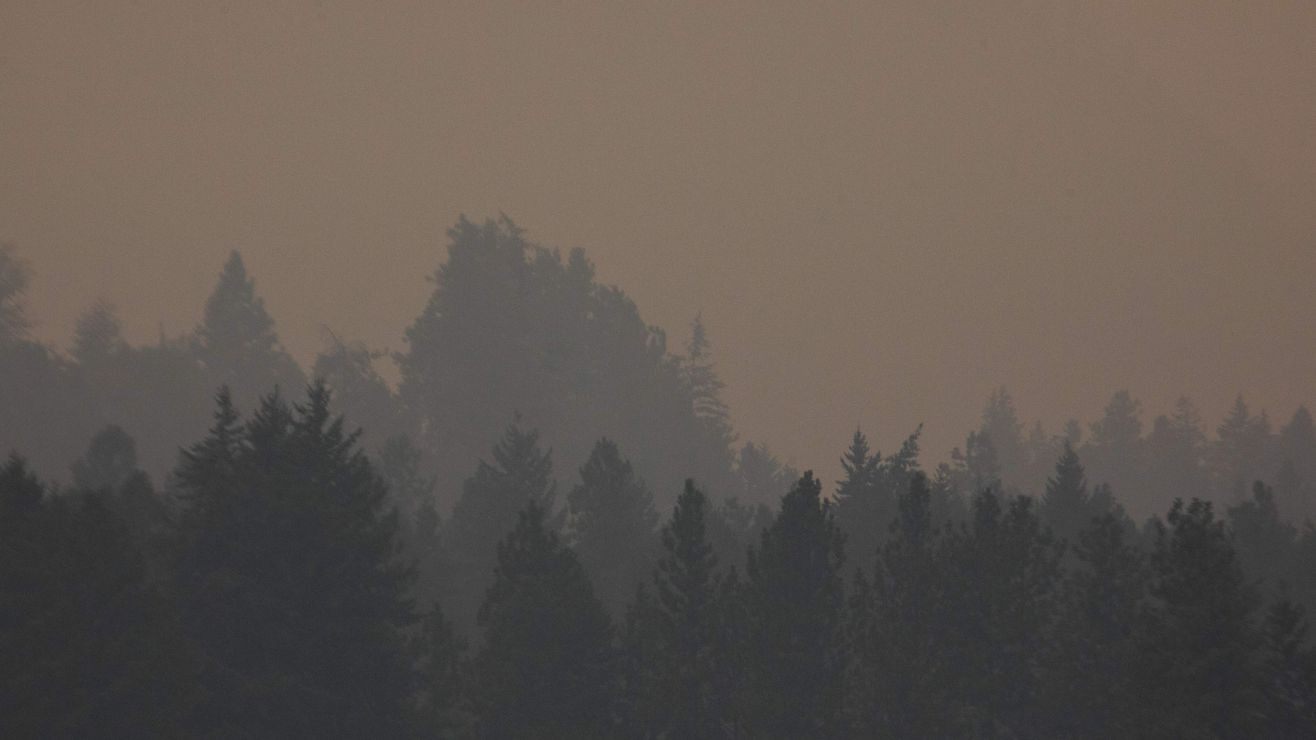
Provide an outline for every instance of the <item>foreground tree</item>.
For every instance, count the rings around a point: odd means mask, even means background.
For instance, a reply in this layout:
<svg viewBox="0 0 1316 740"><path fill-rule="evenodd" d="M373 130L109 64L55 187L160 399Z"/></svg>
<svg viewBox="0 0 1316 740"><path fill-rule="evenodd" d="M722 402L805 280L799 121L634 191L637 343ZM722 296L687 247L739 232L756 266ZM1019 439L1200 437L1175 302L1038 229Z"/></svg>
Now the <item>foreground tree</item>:
<svg viewBox="0 0 1316 740"><path fill-rule="evenodd" d="M188 679L192 668L165 601L148 585L145 568L124 524L99 494L52 496L16 456L0 468L0 737L85 737L176 736L185 734L183 719L193 697Z"/></svg>
<svg viewBox="0 0 1316 740"><path fill-rule="evenodd" d="M1155 600L1142 646L1144 672L1140 688L1150 710L1144 717L1144 730L1154 736L1258 737L1262 700L1254 654L1260 639L1252 619L1260 600L1245 578L1224 523L1215 518L1210 503L1195 499L1188 505L1177 499L1164 522L1154 521L1155 542L1151 557L1152 579L1150 591Z"/></svg>
<svg viewBox="0 0 1316 740"><path fill-rule="evenodd" d="M396 513L385 509L386 488L340 419L331 418L329 392L318 384L310 388L306 403L289 407L277 393L265 397L251 420L242 425L226 391L221 393L211 434L184 453L177 475L185 507L175 582L186 629L204 653L207 700L196 718L196 729L228 735L365 737L401 733L407 724L413 677L402 631L415 620L407 593L412 571L398 562Z"/></svg>
<svg viewBox="0 0 1316 740"><path fill-rule="evenodd" d="M614 702L617 683L617 659L612 643L612 626L577 558L545 523L545 511L533 500L520 514L515 528L499 545L493 583L479 611L479 624L484 630L484 646L476 658L477 702L482 736L500 738L535 737L607 738L615 734Z"/></svg>
<svg viewBox="0 0 1316 740"><path fill-rule="evenodd" d="M746 715L752 737L827 737L841 732L841 704L844 660L841 649L842 610L844 595L841 572L844 561L843 535L834 521L830 504L821 498L821 483L807 472L783 499L776 520L762 533L760 545L749 553L745 600L749 616L747 648L750 659L750 691Z"/></svg>
<svg viewBox="0 0 1316 740"><path fill-rule="evenodd" d="M726 580L717 573L717 558L706 537L707 498L689 480L661 534L663 553L653 573L654 598L643 588L629 612L629 684L635 706L634 716L642 736L697 738L724 738L732 702L729 687L732 679L723 589Z"/></svg>

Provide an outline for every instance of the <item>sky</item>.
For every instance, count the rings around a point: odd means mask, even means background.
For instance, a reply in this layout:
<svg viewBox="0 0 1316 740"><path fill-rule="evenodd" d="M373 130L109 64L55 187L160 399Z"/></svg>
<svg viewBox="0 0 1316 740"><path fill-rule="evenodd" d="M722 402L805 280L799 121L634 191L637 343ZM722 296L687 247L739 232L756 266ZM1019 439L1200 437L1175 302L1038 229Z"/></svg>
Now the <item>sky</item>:
<svg viewBox="0 0 1316 740"><path fill-rule="evenodd" d="M0 241L11 242L36 272L28 301L38 337L66 347L77 315L99 297L117 305L131 341L146 342L192 329L229 250L240 249L288 348L307 367L332 332L382 348L404 350L403 332L423 306L455 220L507 214L543 245L586 248L604 282L620 285L679 348L697 312L708 327L737 428L801 467L831 473L856 424L887 452L921 422L929 456L940 458L976 424L990 390L1005 384L1024 418L1056 432L1067 418L1094 420L1113 392L1125 387L1144 402L1144 423L1188 394L1214 427L1238 392L1280 424L1316 392L1316 3L1194 2L536 3L338 2L333 0L68 2L0 0Z"/></svg>

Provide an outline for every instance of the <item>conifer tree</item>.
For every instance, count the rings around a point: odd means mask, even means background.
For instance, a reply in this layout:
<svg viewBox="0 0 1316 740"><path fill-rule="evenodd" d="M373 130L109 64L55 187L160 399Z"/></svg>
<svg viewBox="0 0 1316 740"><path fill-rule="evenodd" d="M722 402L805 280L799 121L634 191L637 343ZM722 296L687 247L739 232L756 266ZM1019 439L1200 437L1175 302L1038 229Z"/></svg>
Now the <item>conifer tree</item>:
<svg viewBox="0 0 1316 740"><path fill-rule="evenodd" d="M304 381L301 371L283 349L276 335L273 319L269 316L239 253L233 250L206 305L202 321L196 330L197 356L205 367L211 388L226 384L240 402L249 404L278 386L286 391L301 387Z"/></svg>
<svg viewBox="0 0 1316 740"><path fill-rule="evenodd" d="M943 635L943 644L955 657L959 671L954 679L953 713L968 734L1034 734L1038 725L1038 695L1043 655L1042 646L1053 625L1062 549L1041 526L1029 497L1014 497L1003 501L990 490L979 493L973 500L972 524L962 528L947 544L951 576L946 591L954 597L949 607L957 621L956 628Z"/></svg>
<svg viewBox="0 0 1316 740"><path fill-rule="evenodd" d="M640 665L633 664L629 681L636 696L636 714L647 736L695 738L724 737L732 707L730 658L722 597L723 579L717 572L717 558L705 535L707 498L689 480L661 534L663 553L653 573L653 598L642 588L629 613L628 642L639 651Z"/></svg>
<svg viewBox="0 0 1316 740"><path fill-rule="evenodd" d="M532 499L520 514L513 530L499 544L493 582L479 611L479 623L484 631L484 645L475 662L481 734L487 738L542 737L604 738L615 735L615 693L618 685L617 658L612 643L612 626L580 563L547 524L544 509Z"/></svg>
<svg viewBox="0 0 1316 740"><path fill-rule="evenodd" d="M183 734L182 720L191 699L187 678L191 668L162 598L149 587L143 563L125 525L99 494L50 495L17 455L0 468L0 737L82 737L177 736Z"/></svg>
<svg viewBox="0 0 1316 740"><path fill-rule="evenodd" d="M30 271L26 263L16 256L13 246L5 243L0 243L0 347L25 338L30 324L25 312L23 301L30 279Z"/></svg>
<svg viewBox="0 0 1316 740"><path fill-rule="evenodd" d="M775 521L762 533L760 545L749 552L746 603L750 616L748 644L752 652L751 681L750 735L757 737L824 737L841 732L844 661L841 653L844 594L841 571L844 560L843 536L834 520L830 504L821 498L821 483L808 471L783 499Z"/></svg>
<svg viewBox="0 0 1316 740"><path fill-rule="evenodd" d="M629 461L623 458L616 444L603 437L595 446L589 458L580 470L580 481L568 495L573 535L573 548L591 578L600 599L613 615L621 616L636 587L651 570L655 555L655 535L658 519L650 493L635 473Z"/></svg>
<svg viewBox="0 0 1316 740"><path fill-rule="evenodd" d="M1268 737L1292 739L1309 737L1316 726L1316 649L1311 646L1307 638L1310 626L1304 609L1281 592L1267 611L1262 627L1263 643L1261 669L1265 678L1266 712L1265 733Z"/></svg>
<svg viewBox="0 0 1316 740"><path fill-rule="evenodd" d="M867 735L898 737L922 737L945 736L955 730L943 711L949 702L945 690L956 670L955 657L937 649L952 628L947 602L944 532L934 521L932 492L925 476L918 472L898 500L898 517L891 525L891 536L880 551L871 585L860 575L852 602L855 619L850 633L855 657L851 670L849 713L859 731Z"/></svg>
<svg viewBox="0 0 1316 740"><path fill-rule="evenodd" d="M315 384L304 403L290 408L277 393L265 397L249 421L242 426L226 392L221 393L211 434L184 453L177 475L185 506L175 584L187 629L205 654L208 700L194 721L223 734L371 736L402 731L407 722L413 679L402 630L415 621L407 594L412 572L399 561L396 514L385 509L386 489L340 418L332 418L327 388Z"/></svg>
<svg viewBox="0 0 1316 740"><path fill-rule="evenodd" d="M1153 736L1256 737L1262 701L1254 655L1260 640L1252 617L1258 605L1257 595L1244 576L1224 523L1216 519L1210 503L1195 499L1187 505L1176 499L1165 522L1154 521L1155 542L1150 561L1152 570L1150 592L1155 600L1142 641L1143 665L1139 689L1155 711L1144 716L1143 731Z"/></svg>
<svg viewBox="0 0 1316 740"><path fill-rule="evenodd" d="M1146 556L1130 541L1128 523L1110 511L1089 522L1079 534L1074 549L1076 565L1068 574L1062 589L1060 613L1048 653L1043 698L1048 714L1046 732L1054 736L1100 738L1135 735L1140 731L1140 712L1145 708L1136 679L1141 658L1139 642L1149 580Z"/></svg>
<svg viewBox="0 0 1316 740"><path fill-rule="evenodd" d="M443 532L448 554L451 560L450 594L445 603L451 604L451 617L460 634L471 635L475 624L474 618L496 563L497 543L517 524L519 513L530 503L536 503L547 519L546 525L555 532L561 529L564 512L555 512L556 484L552 477L551 451L540 450L537 430L523 428L518 417L506 430L502 439L492 450L492 462L480 461L474 475L468 480Z"/></svg>
<svg viewBox="0 0 1316 740"><path fill-rule="evenodd" d="M102 362L127 348L127 344L122 335L122 326L113 305L104 300L98 300L78 318L75 329L72 351L73 358L81 365L92 365Z"/></svg>

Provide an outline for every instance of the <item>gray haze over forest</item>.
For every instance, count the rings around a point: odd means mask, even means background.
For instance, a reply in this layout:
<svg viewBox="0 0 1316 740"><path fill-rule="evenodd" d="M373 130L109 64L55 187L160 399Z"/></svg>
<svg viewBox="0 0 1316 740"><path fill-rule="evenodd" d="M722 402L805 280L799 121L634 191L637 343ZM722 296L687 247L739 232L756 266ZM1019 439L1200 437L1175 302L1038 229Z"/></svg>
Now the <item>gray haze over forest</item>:
<svg viewBox="0 0 1316 740"><path fill-rule="evenodd" d="M76 317L98 296L116 304L133 343L191 331L229 250L240 249L290 352L307 369L326 342L326 326L342 337L395 351L433 286L427 284L458 215L510 214L540 244L586 248L602 282L622 285L648 322L665 327L678 346L697 311L710 330L736 429L800 466L830 466L857 422L887 451L925 421L924 449L937 460L973 426L991 389L1007 384L1023 418L1058 434L1066 418L1095 419L1114 391L1128 387L1144 404L1145 422L1189 394L1213 429L1239 391L1279 423L1313 394L1316 158L1316 12L1310 4L1096 3L922 3L635 6L614 4L441 6L430 2L355 4L303 1L270 3L3 3L0 13L0 234L35 271L28 301L37 339L67 347Z"/></svg>

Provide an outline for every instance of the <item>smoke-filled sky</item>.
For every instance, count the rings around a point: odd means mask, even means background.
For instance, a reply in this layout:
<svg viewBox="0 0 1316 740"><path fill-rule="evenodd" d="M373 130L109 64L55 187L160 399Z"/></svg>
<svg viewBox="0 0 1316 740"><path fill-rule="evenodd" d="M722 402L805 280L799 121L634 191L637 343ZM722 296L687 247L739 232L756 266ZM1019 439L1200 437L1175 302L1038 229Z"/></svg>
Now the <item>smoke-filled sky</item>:
<svg viewBox="0 0 1316 740"><path fill-rule="evenodd" d="M665 3L204 2L42 2L0 2L0 240L12 242L37 271L29 302L39 337L66 346L76 315L99 296L117 305L135 342L191 329L229 249L241 249L287 345L304 364L324 345L326 325L340 336L395 349L432 288L425 280L445 254L445 231L462 212L478 220L504 211L544 245L587 248L605 282L620 284L677 345L697 311L709 327L738 428L801 466L830 472L857 422L888 452L921 421L930 453L939 458L972 427L991 388L1008 385L1025 419L1040 418L1054 432L1067 417L1094 418L1114 390L1126 387L1144 401L1147 421L1185 393L1197 399L1212 427L1238 391L1283 422L1299 402L1316 402L1316 5L1292 3L1121 2Z"/></svg>

